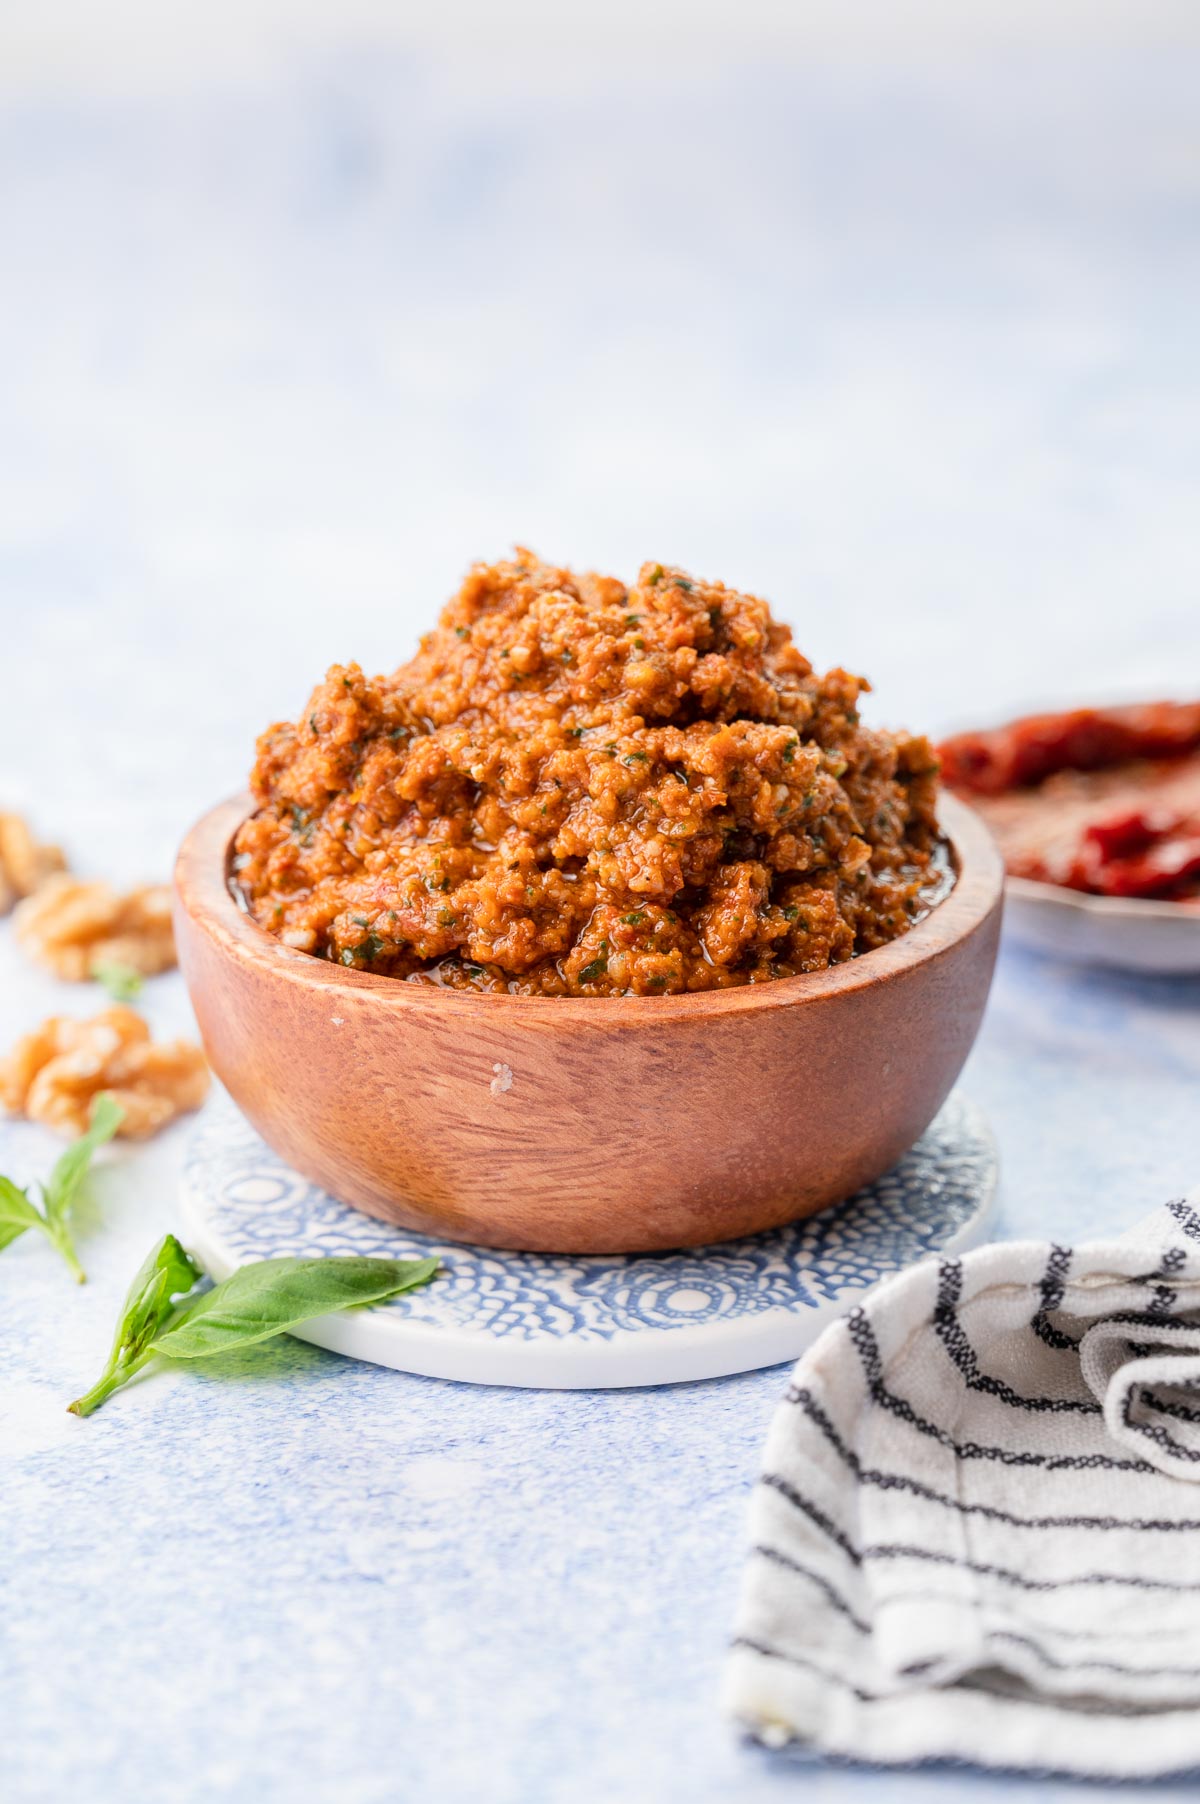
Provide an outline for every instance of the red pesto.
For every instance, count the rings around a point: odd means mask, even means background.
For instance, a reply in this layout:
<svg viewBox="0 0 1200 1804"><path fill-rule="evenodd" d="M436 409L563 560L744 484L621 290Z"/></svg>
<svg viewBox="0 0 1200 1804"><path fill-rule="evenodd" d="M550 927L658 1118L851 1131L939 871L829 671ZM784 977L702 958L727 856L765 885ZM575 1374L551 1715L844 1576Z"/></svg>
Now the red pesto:
<svg viewBox="0 0 1200 1804"><path fill-rule="evenodd" d="M521 550L511 562L474 567L413 660L390 676L368 678L357 665L334 666L295 722L275 725L260 739L252 781L256 811L235 839L234 878L255 920L290 946L354 967L417 981L536 995L658 995L744 984L823 969L902 935L944 890L947 870L936 828L937 762L927 739L866 728L857 709L865 681L838 669L818 677L762 600L654 563L644 566L635 585L546 565Z"/></svg>

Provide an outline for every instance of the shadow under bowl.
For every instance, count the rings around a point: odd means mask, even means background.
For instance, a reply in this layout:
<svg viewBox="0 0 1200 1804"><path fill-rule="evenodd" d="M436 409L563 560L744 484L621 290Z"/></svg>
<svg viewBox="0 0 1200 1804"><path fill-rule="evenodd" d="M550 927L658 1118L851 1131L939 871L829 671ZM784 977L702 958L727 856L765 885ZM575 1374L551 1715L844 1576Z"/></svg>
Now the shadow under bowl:
<svg viewBox="0 0 1200 1804"><path fill-rule="evenodd" d="M964 803L944 796L941 813L958 874L953 890L928 916L897 941L824 972L720 991L654 998L560 999L464 993L360 972L284 948L237 905L227 885L231 840L251 806L242 796L207 813L185 839L176 867L176 928L181 964L212 1068L263 1138L302 1175L368 1214L441 1238L514 1249L579 1254L650 1251L712 1243L777 1227L835 1203L884 1174L925 1129L949 1092L977 1035L996 957L1003 893L1002 864L986 826Z"/></svg>

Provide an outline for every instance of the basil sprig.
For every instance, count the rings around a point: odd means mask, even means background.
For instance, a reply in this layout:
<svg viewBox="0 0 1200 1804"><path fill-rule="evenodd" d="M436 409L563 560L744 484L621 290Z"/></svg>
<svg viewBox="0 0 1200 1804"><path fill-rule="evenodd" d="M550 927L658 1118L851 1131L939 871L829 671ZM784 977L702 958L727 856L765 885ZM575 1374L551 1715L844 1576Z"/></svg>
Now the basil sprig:
<svg viewBox="0 0 1200 1804"><path fill-rule="evenodd" d="M78 1258L70 1228L70 1218L95 1150L114 1136L123 1118L123 1111L111 1097L101 1093L94 1102L91 1127L61 1155L45 1184L40 1184L41 1209L26 1192L7 1177L0 1177L0 1251L33 1226L44 1232L61 1255L79 1283L86 1279Z"/></svg>
<svg viewBox="0 0 1200 1804"><path fill-rule="evenodd" d="M90 973L92 979L100 985L114 1002L122 1004L132 1003L139 997L144 986L143 974L134 967L122 961L98 959L93 963Z"/></svg>
<svg viewBox="0 0 1200 1804"><path fill-rule="evenodd" d="M200 1266L170 1233L153 1250L138 1273L125 1300L108 1362L97 1384L68 1406L78 1416L89 1415L155 1357L183 1360L206 1358L267 1340L316 1317L336 1311L385 1301L431 1280L440 1265L438 1259L400 1260L364 1257L276 1258L247 1264L210 1289L195 1291L203 1276Z"/></svg>

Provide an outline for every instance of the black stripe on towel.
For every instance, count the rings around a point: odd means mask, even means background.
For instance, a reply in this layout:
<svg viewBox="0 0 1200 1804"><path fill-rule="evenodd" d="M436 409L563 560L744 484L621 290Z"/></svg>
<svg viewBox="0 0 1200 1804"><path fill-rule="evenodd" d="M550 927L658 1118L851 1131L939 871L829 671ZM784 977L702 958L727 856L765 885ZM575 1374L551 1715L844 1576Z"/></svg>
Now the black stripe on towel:
<svg viewBox="0 0 1200 1804"><path fill-rule="evenodd" d="M1176 1219L1185 1235L1190 1239L1200 1242L1200 1218L1184 1199L1176 1199L1166 1204L1167 1211Z"/></svg>
<svg viewBox="0 0 1200 1804"><path fill-rule="evenodd" d="M1149 1578L1143 1575L1101 1572L1069 1575L1056 1579L1033 1579L1004 1566L968 1559L939 1550L907 1544L871 1544L859 1549L824 1510L779 1474L766 1475L760 1482L777 1493L805 1517L857 1567L868 1561L911 1559L991 1577L1029 1591L1046 1592L1089 1585L1191 1594L1200 1591L1200 1581L1194 1582Z"/></svg>
<svg viewBox="0 0 1200 1804"><path fill-rule="evenodd" d="M735 1649L743 1649L810 1673L824 1681L848 1692L864 1703L903 1703L910 1692L881 1693L869 1691L856 1685L845 1676L832 1671L817 1662L749 1636L739 1635L730 1644ZM1044 1697L995 1689L985 1685L975 1685L974 1689L986 1695L989 1702L1001 1705L1018 1705L1024 1710L1054 1711L1055 1715L1065 1710L1088 1717L1140 1717L1145 1715L1145 1707L1123 1705L1115 1700L1105 1700L1101 1706L1081 1709L1073 1700L1057 1696Z"/></svg>
<svg viewBox="0 0 1200 1804"><path fill-rule="evenodd" d="M1162 1519L1126 1518L1079 1515L1023 1516L983 1503L963 1503L960 1499L946 1495L905 1474L865 1467L852 1449L847 1446L817 1399L805 1387L790 1387L786 1400L801 1408L863 1485L882 1490L900 1490L963 1515L972 1515L1018 1527L1036 1529L1063 1528L1149 1532L1200 1531L1200 1518ZM1200 1421L1200 1411L1191 1418Z"/></svg>
<svg viewBox="0 0 1200 1804"><path fill-rule="evenodd" d="M958 1442L947 1432L917 1413L909 1402L889 1390L883 1381L881 1356L868 1317L860 1306L846 1316L846 1328L862 1362L873 1401L919 1432L933 1439L960 1458L991 1460L1007 1465L1060 1470L1106 1469L1145 1472L1156 1470L1151 1463L1137 1459L1123 1459L1098 1453L1083 1455L1051 1455L1029 1451L1020 1451L974 1442Z"/></svg>
<svg viewBox="0 0 1200 1804"><path fill-rule="evenodd" d="M1177 1401L1170 1401L1159 1397L1151 1390L1143 1389L1141 1399L1143 1405L1174 1419L1200 1425L1200 1410L1192 1409Z"/></svg>
<svg viewBox="0 0 1200 1804"><path fill-rule="evenodd" d="M939 1266L939 1281L933 1319L935 1329L957 1371L970 1389L987 1394L1013 1408L1034 1412L1100 1415L1101 1409L1094 1399L1076 1399L1060 1397L1027 1397L1020 1394L1004 1381L980 1370L977 1356L957 1313L962 1284L962 1265L960 1260L949 1260Z"/></svg>
<svg viewBox="0 0 1200 1804"><path fill-rule="evenodd" d="M891 1701L884 1695L861 1688L845 1677L801 1656L789 1653L752 1637L739 1635L730 1643L733 1648L741 1648L810 1672L824 1681L835 1685L849 1692L862 1702L869 1703Z"/></svg>
<svg viewBox="0 0 1200 1804"><path fill-rule="evenodd" d="M1122 1405L1122 1421L1131 1432L1137 1433L1151 1440L1175 1457L1195 1463L1200 1462L1200 1450L1187 1446L1179 1441L1161 1425L1132 1419L1132 1395L1127 1392ZM1153 1403L1153 1398L1147 1393L1143 1399Z"/></svg>
<svg viewBox="0 0 1200 1804"><path fill-rule="evenodd" d="M1040 1305L1031 1322L1031 1328L1045 1344L1056 1350L1077 1350L1080 1341L1055 1327L1048 1319L1049 1314L1061 1306L1065 1292L1066 1282L1074 1250L1054 1243L1051 1247L1046 1267L1040 1283Z"/></svg>
<svg viewBox="0 0 1200 1804"><path fill-rule="evenodd" d="M1054 1655L1028 1632L1001 1628L987 1628L985 1632L985 1641L1003 1640L1024 1646L1049 1668L1060 1672L1083 1668L1106 1671L1135 1678L1200 1677L1200 1667L1181 1665L1147 1666L1132 1665L1097 1656L1085 1655L1065 1660ZM857 1615L849 1601L824 1575L781 1550L764 1543L751 1548L751 1554L806 1580L822 1593L833 1609L863 1636L873 1635L874 1626ZM921 1604L946 1603L962 1608L965 1600L955 1593L924 1592L906 1595L902 1601ZM1050 1627L1049 1633L1068 1636L1070 1632ZM883 1601L888 1608L900 1600L889 1597ZM1119 1635L1119 1631L1104 1631L1105 1635Z"/></svg>
<svg viewBox="0 0 1200 1804"><path fill-rule="evenodd" d="M967 1570L979 1576L991 1577L1024 1590L1047 1593L1081 1586L1128 1587L1133 1589L1191 1594L1200 1591L1200 1581L1194 1582L1153 1579L1139 1574L1103 1573L1076 1574L1052 1580L1038 1580L990 1563L963 1559L935 1550L901 1544L889 1545L866 1546L861 1553L861 1561L911 1559Z"/></svg>
<svg viewBox="0 0 1200 1804"><path fill-rule="evenodd" d="M765 1544L758 1544L751 1548L751 1555L759 1557L807 1580L820 1590L832 1607L850 1623L860 1634L869 1635L873 1632L872 1625L858 1616L846 1597L826 1578L811 1567L795 1559L784 1551Z"/></svg>
<svg viewBox="0 0 1200 1804"><path fill-rule="evenodd" d="M1064 1661L1053 1656L1033 1638L1021 1632L997 1629L986 1631L987 1640L1003 1640L1024 1646L1041 1662L1051 1669L1060 1672L1069 1672L1079 1668L1104 1671L1128 1677L1152 1679L1167 1678L1200 1678L1200 1667L1181 1665L1140 1667L1097 1657L1085 1656Z"/></svg>

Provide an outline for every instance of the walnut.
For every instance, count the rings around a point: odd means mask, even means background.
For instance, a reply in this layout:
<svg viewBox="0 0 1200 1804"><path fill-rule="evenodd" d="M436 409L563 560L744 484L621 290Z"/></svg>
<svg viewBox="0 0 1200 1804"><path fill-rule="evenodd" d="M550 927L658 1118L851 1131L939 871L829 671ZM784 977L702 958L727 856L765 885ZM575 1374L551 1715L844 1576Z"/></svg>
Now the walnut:
<svg viewBox="0 0 1200 1804"><path fill-rule="evenodd" d="M0 1102L8 1109L68 1135L78 1135L88 1127L94 1098L102 1092L111 1096L125 1113L118 1132L127 1138L147 1138L177 1114L200 1107L210 1082L201 1048L181 1040L168 1043L153 1043L146 1021L133 1009L116 1005L87 1020L52 1016L18 1042L6 1059L0 1059Z"/></svg>
<svg viewBox="0 0 1200 1804"><path fill-rule="evenodd" d="M126 965L146 977L164 971L176 963L168 886L148 885L120 894L103 882L82 880L67 874L53 876L17 908L14 921L17 937L37 961L61 978L78 981L91 978L98 963Z"/></svg>
<svg viewBox="0 0 1200 1804"><path fill-rule="evenodd" d="M6 914L21 898L31 895L51 875L65 870L65 859L60 847L37 843L23 817L12 813L0 812L0 914Z"/></svg>

